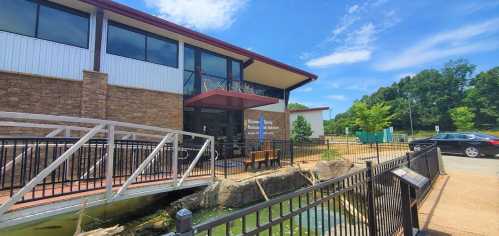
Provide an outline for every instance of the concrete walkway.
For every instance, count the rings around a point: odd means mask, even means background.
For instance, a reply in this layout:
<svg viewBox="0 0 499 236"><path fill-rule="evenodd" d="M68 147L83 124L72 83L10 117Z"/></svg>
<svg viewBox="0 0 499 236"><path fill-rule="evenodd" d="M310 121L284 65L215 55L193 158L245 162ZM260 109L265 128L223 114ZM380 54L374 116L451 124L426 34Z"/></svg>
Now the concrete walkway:
<svg viewBox="0 0 499 236"><path fill-rule="evenodd" d="M451 156L443 156L444 164L447 174L439 178L425 201L419 211L420 226L426 230L431 235L499 235L499 159L472 159L463 157Z"/></svg>

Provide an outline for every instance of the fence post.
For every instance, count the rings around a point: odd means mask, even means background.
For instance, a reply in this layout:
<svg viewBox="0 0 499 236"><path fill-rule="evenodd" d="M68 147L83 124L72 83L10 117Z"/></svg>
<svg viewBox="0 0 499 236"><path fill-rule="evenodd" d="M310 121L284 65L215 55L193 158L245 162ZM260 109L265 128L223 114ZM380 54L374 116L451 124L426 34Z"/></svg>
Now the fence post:
<svg viewBox="0 0 499 236"><path fill-rule="evenodd" d="M177 184L178 176L178 156L179 138L177 133L176 135L175 133L173 142L172 159L172 174L173 184L175 185Z"/></svg>
<svg viewBox="0 0 499 236"><path fill-rule="evenodd" d="M367 170L366 174L368 179L367 183L367 187L368 219L369 235L374 236L378 235L377 234L377 227L375 207L374 198L374 179L372 165L372 161L367 161L366 164Z"/></svg>
<svg viewBox="0 0 499 236"><path fill-rule="evenodd" d="M378 141L376 140L375 139L376 147L376 154L378 166L380 164L380 160L379 151Z"/></svg>
<svg viewBox="0 0 499 236"><path fill-rule="evenodd" d="M108 129L108 146L106 164L106 199L108 202L111 201L113 193L112 191L113 183L114 152L114 147L115 143L114 139L114 126L109 124Z"/></svg>
<svg viewBox="0 0 499 236"><path fill-rule="evenodd" d="M330 146L329 141L330 140L326 139L327 146L327 150L330 150Z"/></svg>
<svg viewBox="0 0 499 236"><path fill-rule="evenodd" d="M410 167L410 156L409 152L406 152L407 166L409 169Z"/></svg>
<svg viewBox="0 0 499 236"><path fill-rule="evenodd" d="M290 157L291 155L290 159L291 165L292 167L294 163L294 146L293 141L294 140L290 139Z"/></svg>
<svg viewBox="0 0 499 236"><path fill-rule="evenodd" d="M221 153L223 153L224 163L224 178L226 179L228 175L227 170L228 172L228 168L227 164L228 166L227 159L228 155L227 154L227 146L226 148L227 143L223 143L222 146L223 144L223 150L222 148Z"/></svg>
<svg viewBox="0 0 499 236"><path fill-rule="evenodd" d="M194 235L194 231L192 225L192 212L187 209L183 208L176 213L176 219L175 223L176 227L175 233L170 233L166 235L168 236L192 236Z"/></svg>

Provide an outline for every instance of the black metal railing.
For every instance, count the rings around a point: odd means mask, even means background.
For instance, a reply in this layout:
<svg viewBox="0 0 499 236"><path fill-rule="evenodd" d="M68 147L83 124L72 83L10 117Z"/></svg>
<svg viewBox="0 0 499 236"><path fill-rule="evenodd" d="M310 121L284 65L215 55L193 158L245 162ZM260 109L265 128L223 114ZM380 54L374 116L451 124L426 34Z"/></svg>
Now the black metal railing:
<svg viewBox="0 0 499 236"><path fill-rule="evenodd" d="M257 95L278 98L283 99L284 93L282 89L275 88L264 85L254 83L246 81L234 80L227 80L226 78L222 78L214 76L206 75L202 75L201 80L201 87L198 93L195 92L194 86L193 79L190 78L184 82L184 90L188 91L187 95L195 95L199 93L203 93L214 90L236 91L237 92Z"/></svg>
<svg viewBox="0 0 499 236"><path fill-rule="evenodd" d="M252 140L247 140L244 142L222 142L216 143L216 150L217 158L215 168L217 175L227 177L232 175L236 175L250 171L257 171L265 169L273 169L285 166L323 160L345 159L355 163L363 163L370 160L379 163L404 156L409 150L408 143L383 143L365 144L359 143L354 140L347 142L336 142L331 140L315 139L310 141L298 142L290 140L268 140L264 141ZM270 158L259 163L252 163L252 159L251 154L256 151L271 151L276 153L278 161L271 162Z"/></svg>
<svg viewBox="0 0 499 236"><path fill-rule="evenodd" d="M417 201L421 200L428 191L439 173L438 158L436 145L432 145L419 152L413 153L373 166L371 161L367 162L364 169L302 189L269 200L196 225L192 226L192 214L184 209L177 214L177 231L171 235L316 235L395 235L401 233L403 228L407 221L407 213L403 212L402 197L401 187L403 183L390 172L396 168L406 166L430 179L429 183L424 186L417 197L413 196Z"/></svg>
<svg viewBox="0 0 499 236"><path fill-rule="evenodd" d="M0 195L12 196L18 190L24 186L79 140L76 138L0 138ZM91 139L82 147L48 176L30 192L23 197L19 203L101 189L105 188L107 149L107 141L103 139ZM158 142L130 140L115 140L113 163L113 186L120 186L128 179L159 143ZM163 146L156 157L136 179L134 184L153 182L173 179L172 172L172 160L173 148L171 143ZM181 144L179 148L177 174L179 178L185 173L201 146L189 145L185 147ZM199 176L208 176L212 175L210 163L210 151L207 149L190 173L188 177Z"/></svg>

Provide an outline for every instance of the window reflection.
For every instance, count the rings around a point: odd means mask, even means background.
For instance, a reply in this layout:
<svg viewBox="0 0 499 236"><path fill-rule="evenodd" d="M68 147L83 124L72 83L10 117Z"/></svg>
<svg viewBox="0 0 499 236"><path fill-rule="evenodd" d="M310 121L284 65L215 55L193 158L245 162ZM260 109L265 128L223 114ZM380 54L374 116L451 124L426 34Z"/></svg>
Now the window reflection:
<svg viewBox="0 0 499 236"><path fill-rule="evenodd" d="M16 33L28 36L35 37L36 21L36 12L37 6L34 2L14 0L2 0L2 5L0 8L0 30Z"/></svg>
<svg viewBox="0 0 499 236"><path fill-rule="evenodd" d="M108 35L107 52L113 54L140 60L145 60L145 35L119 27L111 23L110 23L108 27Z"/></svg>
<svg viewBox="0 0 499 236"><path fill-rule="evenodd" d="M72 45L80 47L88 47L89 22L87 17L82 16L57 9L41 5L39 15L38 36L43 39Z"/></svg>

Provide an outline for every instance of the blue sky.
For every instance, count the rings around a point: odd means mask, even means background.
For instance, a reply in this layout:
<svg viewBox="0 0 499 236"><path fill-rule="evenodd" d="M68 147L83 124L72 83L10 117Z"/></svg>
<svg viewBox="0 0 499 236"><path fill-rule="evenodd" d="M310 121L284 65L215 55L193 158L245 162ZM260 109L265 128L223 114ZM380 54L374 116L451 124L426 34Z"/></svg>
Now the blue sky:
<svg viewBox="0 0 499 236"><path fill-rule="evenodd" d="M375 91L380 87L389 85L406 75L412 75L423 69L430 68L439 68L450 59L465 58L477 66L477 71L486 70L499 65L499 0L474 1L458 0L399 1L391 0L345 1L240 0L118 0L120 2L234 44L320 75L318 80L294 91L291 97L291 102L299 102L309 106L331 106L333 116L348 109L354 100Z"/></svg>

